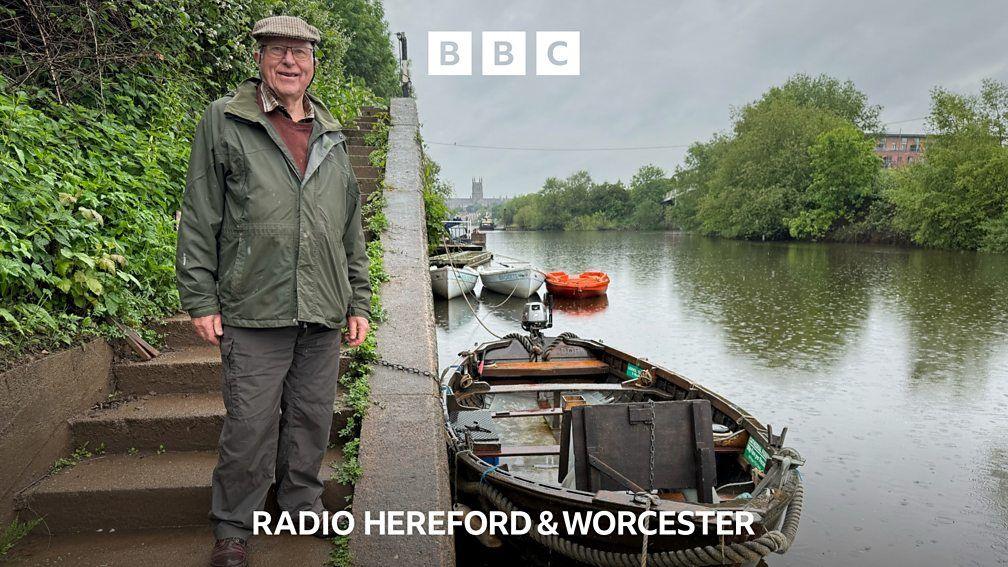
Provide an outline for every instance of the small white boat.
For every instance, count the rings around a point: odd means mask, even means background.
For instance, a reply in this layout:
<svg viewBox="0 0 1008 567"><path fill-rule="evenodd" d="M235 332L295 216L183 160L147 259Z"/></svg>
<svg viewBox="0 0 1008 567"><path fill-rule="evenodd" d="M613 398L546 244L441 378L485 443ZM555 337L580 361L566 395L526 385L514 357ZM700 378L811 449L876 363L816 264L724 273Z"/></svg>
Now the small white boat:
<svg viewBox="0 0 1008 567"><path fill-rule="evenodd" d="M500 294L523 298L527 298L534 294L544 284L545 274L527 262L514 262L502 263L497 265L479 268L479 275L484 287L490 290Z"/></svg>
<svg viewBox="0 0 1008 567"><path fill-rule="evenodd" d="M441 266L443 267L430 267L431 284L434 293L439 296L451 299L473 291L480 275L473 269L468 267Z"/></svg>

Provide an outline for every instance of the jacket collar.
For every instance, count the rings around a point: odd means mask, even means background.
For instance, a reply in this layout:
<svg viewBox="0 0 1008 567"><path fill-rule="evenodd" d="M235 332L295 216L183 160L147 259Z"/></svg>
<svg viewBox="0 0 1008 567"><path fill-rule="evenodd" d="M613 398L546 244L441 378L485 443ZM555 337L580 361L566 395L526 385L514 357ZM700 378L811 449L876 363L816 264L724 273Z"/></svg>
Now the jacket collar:
<svg viewBox="0 0 1008 567"><path fill-rule="evenodd" d="M263 112L268 113L278 108L289 117L291 116L289 109L285 107L276 94L265 82L259 82L259 94L261 100ZM308 121L313 120L315 116L314 105L306 94L299 103L302 104L305 115L303 121Z"/></svg>
<svg viewBox="0 0 1008 567"><path fill-rule="evenodd" d="M257 85L262 81L258 78L250 78L238 85L232 97L225 105L225 113L250 121L262 123L267 119L257 101L256 96ZM324 105L314 94L308 91L307 96L311 102L315 111L315 121L322 128L322 132L337 131L341 130L341 126Z"/></svg>

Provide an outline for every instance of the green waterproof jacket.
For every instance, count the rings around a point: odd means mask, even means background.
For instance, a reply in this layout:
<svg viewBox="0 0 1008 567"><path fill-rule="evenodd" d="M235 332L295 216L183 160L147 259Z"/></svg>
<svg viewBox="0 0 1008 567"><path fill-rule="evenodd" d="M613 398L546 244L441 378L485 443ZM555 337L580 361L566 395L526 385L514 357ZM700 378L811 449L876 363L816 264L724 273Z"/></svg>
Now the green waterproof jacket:
<svg viewBox="0 0 1008 567"><path fill-rule="evenodd" d="M176 262L176 276L182 306L193 318L221 312L223 324L240 327L281 327L309 321L340 329L348 315L370 317L369 269L362 229L359 190L339 124L317 98L309 94L316 112L309 144L307 169L303 179L283 141L260 108L255 95L259 79L250 79L239 85L235 92L211 103L198 126L194 138L179 228Z"/></svg>

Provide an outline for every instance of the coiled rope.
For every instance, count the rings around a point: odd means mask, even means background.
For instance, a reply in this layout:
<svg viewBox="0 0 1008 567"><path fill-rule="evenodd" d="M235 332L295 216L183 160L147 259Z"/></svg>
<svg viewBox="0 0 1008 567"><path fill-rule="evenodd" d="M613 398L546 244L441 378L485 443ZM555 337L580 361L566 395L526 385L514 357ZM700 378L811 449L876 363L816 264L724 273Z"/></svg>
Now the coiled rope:
<svg viewBox="0 0 1008 567"><path fill-rule="evenodd" d="M698 567L741 563L757 561L772 553L784 554L789 548L796 537L804 502L804 488L798 475L792 472L795 488L780 530L770 531L754 539L727 544L700 546L688 549L647 554L647 564L662 567ZM581 562L598 567L640 567L641 555L600 550L591 548L557 535L545 535L531 529L527 535L544 547ZM475 483L475 489L499 510L509 514L517 509L514 504L497 488L486 482Z"/></svg>
<svg viewBox="0 0 1008 567"><path fill-rule="evenodd" d="M542 358L544 361L548 360L553 348L562 342L566 344L567 339L578 339L579 337L575 334L571 332L563 332L547 347L543 353Z"/></svg>

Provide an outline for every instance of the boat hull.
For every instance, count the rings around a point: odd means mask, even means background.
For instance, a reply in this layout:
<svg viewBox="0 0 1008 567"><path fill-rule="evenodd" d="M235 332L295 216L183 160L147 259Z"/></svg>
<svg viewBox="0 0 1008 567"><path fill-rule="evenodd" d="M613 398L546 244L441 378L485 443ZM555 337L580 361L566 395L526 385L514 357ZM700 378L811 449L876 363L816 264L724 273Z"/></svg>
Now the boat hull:
<svg viewBox="0 0 1008 567"><path fill-rule="evenodd" d="M484 511L518 508L534 518L547 511L556 519L572 513L659 510L745 510L755 513L754 536L742 535L720 537L711 533L657 534L647 541L650 555L743 543L772 530L793 542L801 512L800 476L784 461L767 458L763 466L775 489L753 488L751 469L749 451L779 451L782 456L791 450L771 448L771 431L746 412L720 396L674 372L596 341L587 341L569 335L565 338L545 338L543 345L554 356L546 362L530 362L522 354L531 350L514 339L486 342L463 354L442 378L441 398L450 462L454 468L453 487L463 504ZM717 504L705 504L664 499L648 508L629 491L613 490L588 491L567 484L567 479L545 480L534 472L535 465L521 462L536 455L564 458L552 439L529 445L516 434L528 429L494 425L498 420L543 419L551 436L561 434L549 428L549 410L561 402L547 402L551 395L583 393L590 403L637 403L649 400L706 400L710 403L712 423L722 429L714 444L720 482ZM563 549L581 548L596 553L619 553L621 565L638 559L643 539L637 534L563 533L559 536L567 541ZM540 541L540 553L554 566L579 564ZM516 407L498 403L504 396L532 395ZM577 367L581 373L603 364L607 372L581 375L566 374ZM467 411L487 409L490 422ZM592 392L608 392L606 401L590 397ZM534 370L539 364L553 369L548 372ZM527 545L527 540L505 540L517 545ZM490 432L490 440L478 438L481 432ZM795 500L797 513L790 508Z"/></svg>
<svg viewBox="0 0 1008 567"><path fill-rule="evenodd" d="M524 267L480 270L480 279L483 286L492 291L504 295L509 295L522 298L528 298L539 290L545 280L544 273L530 266Z"/></svg>
<svg viewBox="0 0 1008 567"><path fill-rule="evenodd" d="M479 278L478 273L471 268L466 267L454 268L450 266L446 266L438 268L431 267L430 272L432 289L434 294L447 299L451 299L473 291Z"/></svg>
<svg viewBox="0 0 1008 567"><path fill-rule="evenodd" d="M600 272L586 272L576 277L572 277L563 272L551 272L545 276L547 290L556 297L573 298L581 298L598 297L606 294L610 281L607 274Z"/></svg>

